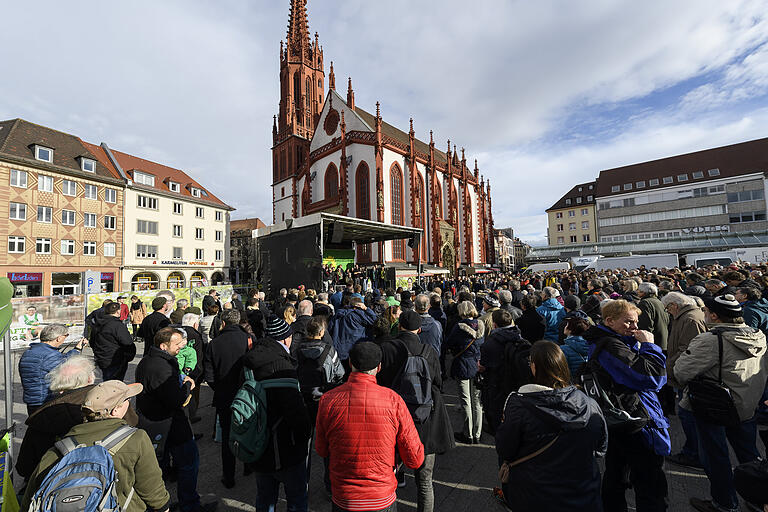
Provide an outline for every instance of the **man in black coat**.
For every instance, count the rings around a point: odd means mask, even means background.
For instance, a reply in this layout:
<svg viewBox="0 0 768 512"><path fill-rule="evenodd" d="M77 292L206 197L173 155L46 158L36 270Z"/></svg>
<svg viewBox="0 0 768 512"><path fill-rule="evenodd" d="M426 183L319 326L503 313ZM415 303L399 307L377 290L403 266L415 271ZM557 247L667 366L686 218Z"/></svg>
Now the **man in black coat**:
<svg viewBox="0 0 768 512"><path fill-rule="evenodd" d="M521 302L521 306L524 314L518 319L516 323L523 338L532 342L538 341L543 339L546 328L546 319L536 311L537 303L536 298L532 295L527 295Z"/></svg>
<svg viewBox="0 0 768 512"><path fill-rule="evenodd" d="M262 338L264 334L264 330L266 326L266 313L261 310L261 304L257 297L252 297L248 299L246 309L246 316L251 327L254 333L255 338L258 339Z"/></svg>
<svg viewBox="0 0 768 512"><path fill-rule="evenodd" d="M278 499L280 482L284 485L288 509L307 510L307 460L312 429L309 414L298 386L266 389L268 426L272 431L274 436L260 459L253 464L257 487L256 510L274 509ZM258 381L283 378L298 379L294 360L290 355L290 346L292 342L290 326L281 318L273 316L267 322L266 337L258 341L253 348L243 359L243 366L253 372L254 378Z"/></svg>
<svg viewBox="0 0 768 512"><path fill-rule="evenodd" d="M441 392L442 384L439 356L431 346L422 344L418 335L422 322L421 316L414 311L405 311L399 316L400 332L396 339L384 342L380 345L382 352L381 371L376 378L380 385L392 388L396 385L400 372L404 369L409 354L423 356L427 361L432 382L432 393L433 407L428 419L422 423L414 423L424 446L425 461L421 468L414 471L417 489L418 510L431 511L434 505L434 492L432 481L436 454L442 454L455 447L453 430Z"/></svg>
<svg viewBox="0 0 768 512"><path fill-rule="evenodd" d="M154 344L154 340L155 334L164 328L170 325L170 321L167 315L171 303L169 303L165 297L159 296L152 301L152 305L153 313L145 317L141 324L137 335L144 339L145 343L145 355L149 352L148 348Z"/></svg>
<svg viewBox="0 0 768 512"><path fill-rule="evenodd" d="M201 506L197 485L199 462L199 454L190 424L183 409L189 401L192 390L195 386L194 380L187 376L182 379L176 357L184 343L182 335L176 328L167 327L158 331L154 338L154 344L148 346L146 353L136 368L136 382L143 384L143 390L136 400L141 426L146 429L155 430L157 426L162 425L170 419L170 424L165 445L165 461L170 454L178 471L177 492L179 500L179 507L182 512L196 512L202 510L211 510L215 508L216 502Z"/></svg>
<svg viewBox="0 0 768 512"><path fill-rule="evenodd" d="M114 380L122 381L125 377L129 362L136 356L136 348L133 338L125 324L120 319L120 304L113 302L104 307L104 315L95 319L96 328L90 344L94 354L95 362L102 372L103 381Z"/></svg>
<svg viewBox="0 0 768 512"><path fill-rule="evenodd" d="M222 483L227 489L234 488L235 458L230 449L229 442L231 415L231 405L240 386L240 376L242 372L242 356L246 354L249 349L249 334L239 326L240 316L240 311L236 309L224 310L221 316L223 327L218 336L208 344L205 357L205 379L214 391L213 404L218 414L222 435L221 446L222 468L223 474Z"/></svg>
<svg viewBox="0 0 768 512"><path fill-rule="evenodd" d="M306 328L313 315L313 305L311 301L307 300L302 300L297 306L297 317L294 323L290 325L292 334L291 353L292 357L296 357L297 349L301 343L307 336Z"/></svg>

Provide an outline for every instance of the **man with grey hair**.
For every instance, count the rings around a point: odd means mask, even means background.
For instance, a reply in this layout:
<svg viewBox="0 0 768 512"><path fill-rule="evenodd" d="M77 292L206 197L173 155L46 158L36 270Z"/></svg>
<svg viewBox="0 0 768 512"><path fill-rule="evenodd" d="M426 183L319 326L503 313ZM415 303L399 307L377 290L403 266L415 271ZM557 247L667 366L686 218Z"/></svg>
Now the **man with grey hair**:
<svg viewBox="0 0 768 512"><path fill-rule="evenodd" d="M175 295L172 291L168 290L162 290L156 294L156 297L163 297L167 300L167 304L165 312L166 316L170 316L170 315L173 310L175 303Z"/></svg>
<svg viewBox="0 0 768 512"><path fill-rule="evenodd" d="M181 299L176 302L176 309L171 313L169 318L172 324L180 324L185 313L188 307L189 303L187 299Z"/></svg>
<svg viewBox="0 0 768 512"><path fill-rule="evenodd" d="M437 321L429 314L430 302L430 297L425 294L418 294L414 300L414 310L421 318L421 329L418 335L422 344L431 346L439 356L441 352L443 337L443 330L441 324Z"/></svg>
<svg viewBox="0 0 768 512"><path fill-rule="evenodd" d="M63 354L59 349L69 335L69 329L61 324L49 324L43 328L40 334L40 342L32 343L20 358L19 365L19 370L23 391L23 400L30 415L52 397L46 377L48 373L68 358L74 355L80 354L83 348L88 342L85 338L81 338L70 352Z"/></svg>
<svg viewBox="0 0 768 512"><path fill-rule="evenodd" d="M693 339L700 334L707 331L704 313L693 298L678 292L670 292L661 298L661 302L671 317L667 349L667 368L671 369L681 354L685 352ZM703 468L699 455L698 439L695 422L695 418L691 412L678 405L677 411L686 439L680 453L668 456L667 460L676 464L696 468ZM676 390L679 401L683 396L683 388L676 380L672 371L667 371L668 383Z"/></svg>
<svg viewBox="0 0 768 512"><path fill-rule="evenodd" d="M638 317L638 329L650 332L654 335L654 343L663 350L667 350L667 345L669 325L669 317L663 305L657 296L658 292L657 286L649 282L641 282L638 287L637 294L640 300L637 305L641 311Z"/></svg>
<svg viewBox="0 0 768 512"><path fill-rule="evenodd" d="M518 320L522 315L522 310L521 310L513 305L513 300L514 300L512 292L509 290L502 290L499 292L500 308L507 311L512 315L514 321Z"/></svg>

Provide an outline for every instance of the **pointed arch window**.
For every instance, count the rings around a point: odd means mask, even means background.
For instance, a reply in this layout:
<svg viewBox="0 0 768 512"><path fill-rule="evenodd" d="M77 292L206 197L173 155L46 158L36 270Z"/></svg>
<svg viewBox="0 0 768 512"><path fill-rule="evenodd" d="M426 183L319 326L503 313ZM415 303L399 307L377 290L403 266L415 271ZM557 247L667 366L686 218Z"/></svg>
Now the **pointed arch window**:
<svg viewBox="0 0 768 512"><path fill-rule="evenodd" d="M425 228L425 221L427 214L425 210L425 196L424 194L425 190L424 181L420 173L416 171L416 187L417 217L418 227L424 230ZM419 259L425 259L426 253L426 236L423 234L421 238Z"/></svg>
<svg viewBox="0 0 768 512"><path fill-rule="evenodd" d="M357 216L358 218L370 220L370 191L369 168L365 162L361 162L358 167L356 173L356 204Z"/></svg>
<svg viewBox="0 0 768 512"><path fill-rule="evenodd" d="M339 178L337 169L335 164L331 163L326 170L324 180L324 199L336 199L339 195Z"/></svg>
<svg viewBox="0 0 768 512"><path fill-rule="evenodd" d="M437 211L437 218L442 220L443 216L443 200L442 185L438 180L436 184L437 195L436 199Z"/></svg>
<svg viewBox="0 0 768 512"><path fill-rule="evenodd" d="M399 166L395 163L391 168L390 173L391 197L392 224L397 225L403 225L403 175ZM405 260L404 240L395 240L392 242L393 252L393 259L398 260Z"/></svg>

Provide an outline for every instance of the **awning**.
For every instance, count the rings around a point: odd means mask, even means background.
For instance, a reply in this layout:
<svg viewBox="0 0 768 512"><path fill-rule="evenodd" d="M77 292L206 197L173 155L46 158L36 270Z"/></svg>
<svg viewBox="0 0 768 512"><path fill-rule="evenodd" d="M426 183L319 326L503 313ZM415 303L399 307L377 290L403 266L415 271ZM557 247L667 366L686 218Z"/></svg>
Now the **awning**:
<svg viewBox="0 0 768 512"><path fill-rule="evenodd" d="M291 219L262 228L254 230L252 236L256 238L292 229L320 225L324 233L328 233L333 239L334 243L368 243L392 240L410 239L421 235L423 229L411 227L396 225L320 212L295 219Z"/></svg>

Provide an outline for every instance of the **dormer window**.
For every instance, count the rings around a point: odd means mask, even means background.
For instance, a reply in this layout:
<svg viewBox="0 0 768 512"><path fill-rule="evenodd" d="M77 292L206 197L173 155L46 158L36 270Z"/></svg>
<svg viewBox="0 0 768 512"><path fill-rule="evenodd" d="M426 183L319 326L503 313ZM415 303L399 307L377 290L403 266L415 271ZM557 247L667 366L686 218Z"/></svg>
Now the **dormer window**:
<svg viewBox="0 0 768 512"><path fill-rule="evenodd" d="M169 181L168 184L169 190L173 192L179 193L180 191L180 184L175 182Z"/></svg>
<svg viewBox="0 0 768 512"><path fill-rule="evenodd" d="M200 197L201 195L201 189L194 187L190 187L190 194L194 197Z"/></svg>
<svg viewBox="0 0 768 512"><path fill-rule="evenodd" d="M83 157L81 157L81 169L86 172L88 172L95 173L95 161L91 159Z"/></svg>
<svg viewBox="0 0 768 512"><path fill-rule="evenodd" d="M133 178L135 183L141 184L154 187L155 183L155 178L153 175L133 170Z"/></svg>
<svg viewBox="0 0 768 512"><path fill-rule="evenodd" d="M34 145L35 159L46 162L52 162L53 158L53 149L38 145Z"/></svg>

